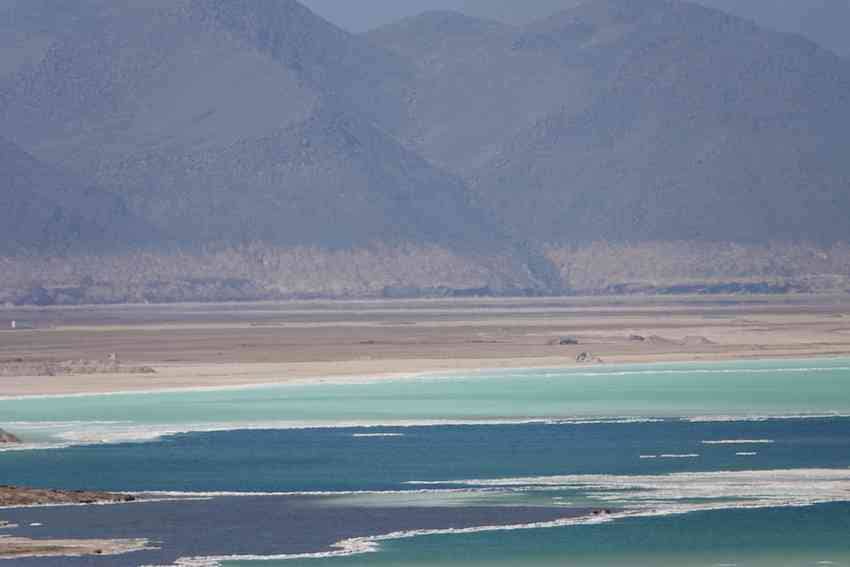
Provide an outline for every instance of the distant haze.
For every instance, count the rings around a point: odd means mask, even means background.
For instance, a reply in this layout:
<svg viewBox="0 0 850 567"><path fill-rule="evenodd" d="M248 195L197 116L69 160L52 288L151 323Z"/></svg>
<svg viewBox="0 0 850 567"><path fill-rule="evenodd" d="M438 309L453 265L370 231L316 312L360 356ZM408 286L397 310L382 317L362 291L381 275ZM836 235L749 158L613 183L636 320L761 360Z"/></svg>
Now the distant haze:
<svg viewBox="0 0 850 567"><path fill-rule="evenodd" d="M523 24L578 5L583 0L536 0L521 2L514 0L365 0L356 2L336 0L304 0L305 4L320 15L351 31L360 32L390 23L400 18L415 15L428 10L455 10L474 16L500 20L508 23ZM842 55L850 55L850 35L846 31L850 16L850 0L694 0L701 4L754 20L761 25L781 31L799 33Z"/></svg>

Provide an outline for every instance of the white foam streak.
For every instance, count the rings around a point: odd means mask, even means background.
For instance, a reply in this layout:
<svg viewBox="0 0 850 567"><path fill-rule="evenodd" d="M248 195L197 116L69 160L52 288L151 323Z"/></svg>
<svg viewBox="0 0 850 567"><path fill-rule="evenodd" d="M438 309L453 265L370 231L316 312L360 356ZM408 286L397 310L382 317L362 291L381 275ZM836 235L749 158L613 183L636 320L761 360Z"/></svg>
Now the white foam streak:
<svg viewBox="0 0 850 567"><path fill-rule="evenodd" d="M356 433L351 436L355 438L375 438L398 437L402 437L405 435L402 433Z"/></svg>
<svg viewBox="0 0 850 567"><path fill-rule="evenodd" d="M578 425L633 424L662 423L669 420L661 418L631 417L603 417L599 418L574 418L554 419L546 420L545 423L557 425Z"/></svg>
<svg viewBox="0 0 850 567"><path fill-rule="evenodd" d="M524 524L480 526L464 528L426 529L394 532L380 535L342 540L332 546L332 550L314 553L269 555L238 555L180 558L171 566L158 566L161 567L219 567L224 561L262 561L331 558L379 552L381 542L425 536L444 535L458 535L487 532L527 530L563 527L577 525L588 525L606 523L632 514L615 514L567 518L550 521Z"/></svg>
<svg viewBox="0 0 850 567"><path fill-rule="evenodd" d="M695 374L705 375L728 374L776 374L774 373L817 372L850 371L850 366L816 367L807 367L756 368L741 368L715 369L701 368L659 369L628 371L606 372L570 373L571 375L592 376L615 376L648 375Z"/></svg>
<svg viewBox="0 0 850 567"><path fill-rule="evenodd" d="M24 450L68 447L72 445L152 442L168 436L190 433L208 433L234 431L329 429L349 429L433 427L442 426L551 424L552 420L534 419L490 419L474 420L452 419L435 419L431 420L389 420L381 422L363 421L335 422L337 423L299 421L187 423L177 424L144 424L128 422L19 422L13 426L15 431L25 438L28 433L37 432L41 437L49 433L53 439L40 443L30 443L4 448L0 450ZM362 433L351 435L355 437L400 436L404 433Z"/></svg>
<svg viewBox="0 0 850 567"><path fill-rule="evenodd" d="M788 470L699 472L641 476L613 475L573 475L517 478L440 481L414 481L411 485L426 485L516 488L523 490L536 490L541 488L583 490L589 497L621 506L643 509L662 507L666 509L684 507L685 511L710 508L792 506L802 506L825 502L850 501L850 469L794 469ZM693 501L715 500L698 506Z"/></svg>
<svg viewBox="0 0 850 567"><path fill-rule="evenodd" d="M284 421L189 423L175 424L144 424L122 421L21 422L6 424L24 437L29 433L36 433L40 436L51 435L50 441L4 447L0 450L26 450L63 448L75 445L153 442L168 436L191 433L211 433L232 431L330 429L371 429L458 426L535 425L563 425L628 424L663 422L663 419L651 418L614 417L593 419L576 418L554 419L533 418L497 419L448 419L361 421L336 422ZM399 432L352 433L351 437L396 437L405 435Z"/></svg>
<svg viewBox="0 0 850 567"><path fill-rule="evenodd" d="M222 497L235 497L239 498L258 497L336 497L359 496L404 496L427 495L471 495L494 494L525 492L523 489L510 487L465 487L461 488L429 488L402 490L362 490L340 491L276 491L268 492L220 491L155 491L123 492L142 498L144 502L149 502L153 499L184 500L208 499Z"/></svg>
<svg viewBox="0 0 850 567"><path fill-rule="evenodd" d="M8 505L0 506L0 510L9 509L54 508L79 507L104 506L112 506L131 505L147 503L168 502L181 502L191 500L209 500L209 497L180 497L174 496L170 497L164 495L156 497L150 493L144 493L149 495L147 498L130 501L125 501L121 500L115 501L89 502L69 502ZM130 495L143 493L122 492L122 494L126 494Z"/></svg>
<svg viewBox="0 0 850 567"><path fill-rule="evenodd" d="M768 439L741 439L735 440L729 439L731 440L703 440L701 444L708 445L742 445L765 444L772 444L776 441Z"/></svg>
<svg viewBox="0 0 850 567"><path fill-rule="evenodd" d="M191 433L210 433L243 430L293 430L316 429L372 429L456 426L543 425L573 425L577 426L609 424L616 425L674 422L755 422L775 420L850 418L850 414L832 413L812 414L754 415L714 415L662 418L625 416L595 417L476 419L426 419L373 421L369 420L353 420L344 422L310 421L278 421L147 424L124 421L91 421L15 422L5 424L27 442L29 437L40 437L46 440L0 447L0 452L45 449L55 449L84 444L103 444L153 442L167 436ZM772 443L771 439L756 439L752 440L704 440L704 445ZM405 433L380 431L376 432L355 432L350 437L398 437Z"/></svg>
<svg viewBox="0 0 850 567"><path fill-rule="evenodd" d="M786 413L770 414L748 415L706 415L694 416L682 418L685 421L693 423L750 422L759 422L781 420L796 420L819 419L846 418L850 418L850 414L839 412L822 412L818 413Z"/></svg>

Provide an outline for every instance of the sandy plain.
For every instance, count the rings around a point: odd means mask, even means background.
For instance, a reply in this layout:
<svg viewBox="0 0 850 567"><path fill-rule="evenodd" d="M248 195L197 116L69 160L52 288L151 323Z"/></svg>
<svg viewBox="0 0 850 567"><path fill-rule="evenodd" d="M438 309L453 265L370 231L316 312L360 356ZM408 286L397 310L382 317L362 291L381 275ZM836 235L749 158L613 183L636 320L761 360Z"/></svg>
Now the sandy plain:
<svg viewBox="0 0 850 567"><path fill-rule="evenodd" d="M39 375L0 372L0 396L53 395L269 384L306 380L351 380L432 372L490 368L575 366L578 354L587 352L607 363L727 360L736 359L830 357L850 355L850 295L787 295L779 296L713 296L422 300L400 301L314 301L236 304L132 305L64 308L0 308L0 366L104 360L116 352L122 366L150 366L156 373L114 373ZM578 341L577 345L557 344L567 336Z"/></svg>

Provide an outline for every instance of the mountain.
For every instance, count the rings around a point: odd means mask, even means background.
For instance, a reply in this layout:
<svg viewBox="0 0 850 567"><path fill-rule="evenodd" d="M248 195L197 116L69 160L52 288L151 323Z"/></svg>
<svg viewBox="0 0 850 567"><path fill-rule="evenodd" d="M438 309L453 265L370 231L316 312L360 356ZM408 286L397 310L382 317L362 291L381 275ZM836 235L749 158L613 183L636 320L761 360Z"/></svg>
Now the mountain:
<svg viewBox="0 0 850 567"><path fill-rule="evenodd" d="M54 167L46 165L8 141L0 139L0 169L3 173L3 182L0 186L0 254L29 253L62 253L81 250L107 252L117 250L122 243L126 246L128 239L140 243L150 236L148 227L130 214L121 199L84 183Z"/></svg>
<svg viewBox="0 0 850 567"><path fill-rule="evenodd" d="M435 27L424 16L370 33L371 40L410 58L417 67L413 113L422 133L410 133L408 142L432 160L463 176L474 186L480 204L494 212L514 233L535 242L562 244L596 241L721 240L752 242L812 240L827 243L850 238L850 222L844 213L850 209L850 165L841 155L850 140L850 64L804 38L762 30L750 22L693 4L664 0L596 0L519 29L485 27L457 14L453 26Z"/></svg>
<svg viewBox="0 0 850 567"><path fill-rule="evenodd" d="M779 33L709 7L671 0L593 0L527 25L515 26L436 9L358 36L334 27L294 0L79 0L0 0L0 43L14 47L0 52L0 131L8 141L3 147L6 211L0 302L133 301L350 296L588 291L627 289L764 289L765 277L781 278L768 289L811 289L795 279L816 269L834 276L830 290L850 283L847 254L831 252L850 239L850 168L844 155L850 133L850 62L798 35ZM30 252L66 254L59 263ZM25 288L43 280L46 291Z"/></svg>
<svg viewBox="0 0 850 567"><path fill-rule="evenodd" d="M850 56L850 37L845 30L850 19L850 0L748 0L744 2L737 0L696 0L701 4L752 20L761 26L781 31L802 35L842 56Z"/></svg>
<svg viewBox="0 0 850 567"><path fill-rule="evenodd" d="M52 44L72 26L75 21L89 13L93 0L78 0L72 3L55 0L0 0L0 77L38 64Z"/></svg>
<svg viewBox="0 0 850 567"><path fill-rule="evenodd" d="M507 24L524 25L593 0L541 0L519 3L514 0L404 0L370 0L368 4L327 0L303 0L306 5L324 17L351 31L366 32L425 11L436 9L457 11L472 17L496 20ZM850 18L850 0L693 0L697 3L751 20L763 27L802 35L843 56L850 56L850 36L846 32L846 25Z"/></svg>
<svg viewBox="0 0 850 567"><path fill-rule="evenodd" d="M535 48L557 52L567 68L590 67L597 78L594 102L588 107L563 106L504 144L501 154L479 170L476 186L499 211L502 218L522 232L549 242L672 240L721 240L742 242L805 241L831 242L850 239L850 164L841 156L850 139L850 64L802 38L764 31L744 20L685 3L651 0L639 3L611 0L592 3L529 27L523 33ZM520 199L516 187L525 187Z"/></svg>
<svg viewBox="0 0 850 567"><path fill-rule="evenodd" d="M515 49L516 28L451 12L432 11L375 30L364 36L371 42L406 58L412 73L406 89L408 96L407 121L400 123L383 123L385 128L395 131L402 140L435 164L461 175L468 173L472 167L484 164L497 153L500 141L564 102L585 97L584 83L578 84L565 74L552 72L555 62L549 54L539 54Z"/></svg>
<svg viewBox="0 0 850 567"><path fill-rule="evenodd" d="M285 245L359 246L372 243L437 242L472 247L498 240L480 213L470 207L468 191L461 181L437 169L404 148L369 120L372 110L391 115L393 103L383 104L382 96L391 96L397 58L324 22L293 0L153 0L142 3L102 2L59 37L36 67L10 75L3 83L0 123L5 134L40 158L61 165L126 198L133 212L152 224L172 241L186 243L263 241Z"/></svg>

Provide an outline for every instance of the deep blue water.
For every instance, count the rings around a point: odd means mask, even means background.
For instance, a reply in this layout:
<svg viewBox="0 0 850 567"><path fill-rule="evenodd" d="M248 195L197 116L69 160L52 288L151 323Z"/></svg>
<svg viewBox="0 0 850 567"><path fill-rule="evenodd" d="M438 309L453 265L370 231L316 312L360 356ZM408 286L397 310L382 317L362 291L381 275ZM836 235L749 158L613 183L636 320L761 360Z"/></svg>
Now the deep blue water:
<svg viewBox="0 0 850 567"><path fill-rule="evenodd" d="M850 374L850 360L766 361L712 365L656 365L602 368L585 371L532 370L380 383L24 400L0 399L0 424L14 425L38 450L0 451L0 483L52 488L150 492L185 500L112 506L0 510L0 519L19 523L21 527L0 532L37 537L148 537L162 549L112 558L1 560L0 565L121 567L155 563L170 564L183 555L197 558L187 565L349 567L355 565L579 567L697 567L850 566L850 416ZM348 542L344 549L377 552L336 557L284 558L294 553L325 553L339 540L421 529L437 531L412 537ZM571 418L572 422L434 425L434 420L462 421ZM516 525L530 529L448 533L445 529ZM594 525L573 525L577 514L587 516L589 510L607 510ZM340 426L350 422L390 425L364 428ZM261 562L228 557L252 554L266 557ZM327 428L286 429L299 424L321 424ZM787 416L802 413L834 414L829 417ZM57 448L56 443L98 442ZM537 525L561 519L556 528ZM576 416L585 416L594 423L577 423ZM114 442L148 437L148 442ZM156 438L167 431L191 431ZM424 424L400 427L405 420Z"/></svg>
<svg viewBox="0 0 850 567"><path fill-rule="evenodd" d="M402 482L576 474L655 474L690 471L841 467L850 467L850 418L825 418L758 421L693 423L674 419L656 423L601 424L545 424L448 426L384 428L376 431L401 434L397 437L354 437L377 432L372 428L238 431L180 434L149 443L79 446L53 450L0 453L0 484L19 484L52 488L139 491L327 491L408 489ZM707 445L702 442L719 440L771 440L771 444L735 445ZM698 454L698 459L640 459L641 455ZM753 456L741 457L737 452L758 452Z"/></svg>

